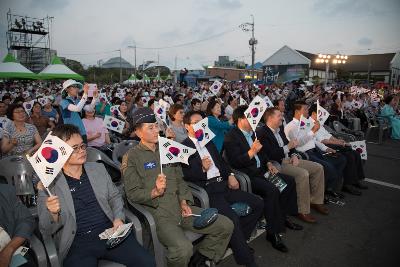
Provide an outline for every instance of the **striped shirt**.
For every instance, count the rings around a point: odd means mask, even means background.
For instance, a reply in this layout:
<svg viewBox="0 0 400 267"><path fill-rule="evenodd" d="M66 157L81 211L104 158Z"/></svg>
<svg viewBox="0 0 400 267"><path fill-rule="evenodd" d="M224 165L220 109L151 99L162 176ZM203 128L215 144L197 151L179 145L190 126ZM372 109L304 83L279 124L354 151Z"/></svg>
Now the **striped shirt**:
<svg viewBox="0 0 400 267"><path fill-rule="evenodd" d="M68 184L71 194L73 200L76 217L77 230L75 234L80 235L91 232L100 231L100 232L113 226L110 220L106 215L97 200L89 179L85 171L84 170L79 180L64 174L64 175Z"/></svg>

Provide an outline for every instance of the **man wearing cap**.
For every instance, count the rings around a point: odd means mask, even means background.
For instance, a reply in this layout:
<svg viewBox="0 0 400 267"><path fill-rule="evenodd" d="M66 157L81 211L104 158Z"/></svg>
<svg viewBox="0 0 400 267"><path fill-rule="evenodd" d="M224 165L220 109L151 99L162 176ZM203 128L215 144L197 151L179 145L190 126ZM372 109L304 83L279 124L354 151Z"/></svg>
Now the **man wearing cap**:
<svg viewBox="0 0 400 267"><path fill-rule="evenodd" d="M85 143L87 143L87 134L83 123L81 118L79 114L82 110L85 104L88 99L88 94L89 88L88 84L83 85L75 80L69 79L63 83L62 97L62 101L60 103L61 115L63 119L64 124L70 124L74 125L78 127ZM97 100L98 95L98 91L93 92L93 98L91 103L91 107L94 108ZM79 91L83 86L83 92L84 92L82 97L79 101L77 99Z"/></svg>
<svg viewBox="0 0 400 267"><path fill-rule="evenodd" d="M160 167L160 160L158 144L158 136L159 130L155 115L150 108L138 108L133 115L133 124L136 134L141 140L139 144L131 149L124 157L121 168L123 174L124 186L128 201L141 204L154 216L157 228L157 234L160 241L167 249L167 256L168 266L174 266L187 267L190 261L190 266L204 266L206 260L219 261L224 254L230 239L233 229L233 223L226 217L220 214L214 223L202 229L194 229L193 224L194 218L192 214L201 214L201 208L190 206L194 203L191 192L184 180L180 164L172 164L164 165L161 174ZM193 254L193 244L184 236L184 230L204 234L204 238L197 246L198 250Z"/></svg>

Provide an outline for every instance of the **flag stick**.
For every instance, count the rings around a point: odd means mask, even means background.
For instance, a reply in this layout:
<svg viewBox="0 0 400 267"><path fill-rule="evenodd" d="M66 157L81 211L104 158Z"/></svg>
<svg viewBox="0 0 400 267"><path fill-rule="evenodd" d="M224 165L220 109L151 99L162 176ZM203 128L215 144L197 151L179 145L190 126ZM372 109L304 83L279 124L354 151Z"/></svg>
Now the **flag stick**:
<svg viewBox="0 0 400 267"><path fill-rule="evenodd" d="M49 189L47 188L49 187L45 187L46 190L50 197L53 196Z"/></svg>

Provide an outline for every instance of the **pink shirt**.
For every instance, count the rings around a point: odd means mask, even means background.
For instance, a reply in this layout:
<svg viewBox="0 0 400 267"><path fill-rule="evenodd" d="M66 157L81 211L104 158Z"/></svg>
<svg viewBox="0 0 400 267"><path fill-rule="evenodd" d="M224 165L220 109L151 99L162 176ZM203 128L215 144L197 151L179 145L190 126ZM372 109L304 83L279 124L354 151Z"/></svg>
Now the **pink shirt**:
<svg viewBox="0 0 400 267"><path fill-rule="evenodd" d="M104 145L105 145L105 134L108 133L108 129L104 126L103 121L103 120L97 117L96 117L92 120L86 119L82 119L82 121L86 130L87 136L91 136L97 133L101 133L101 136L89 142L88 141L88 146L95 147L100 147Z"/></svg>

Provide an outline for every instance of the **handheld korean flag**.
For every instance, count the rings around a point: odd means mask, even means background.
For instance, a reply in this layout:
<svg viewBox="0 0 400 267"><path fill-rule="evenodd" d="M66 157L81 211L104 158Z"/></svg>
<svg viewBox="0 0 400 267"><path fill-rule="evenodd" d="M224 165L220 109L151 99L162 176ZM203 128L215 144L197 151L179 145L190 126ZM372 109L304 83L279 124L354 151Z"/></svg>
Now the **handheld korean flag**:
<svg viewBox="0 0 400 267"><path fill-rule="evenodd" d="M24 102L23 105L24 108L27 114L30 114L34 103L34 100L32 100L28 102Z"/></svg>
<svg viewBox="0 0 400 267"><path fill-rule="evenodd" d="M164 96L164 100L167 101L171 106L172 104L173 106L174 102L170 96Z"/></svg>
<svg viewBox="0 0 400 267"><path fill-rule="evenodd" d="M120 105L113 105L115 106L111 106L110 109L111 114L115 117L121 115L122 115L119 109Z"/></svg>
<svg viewBox="0 0 400 267"><path fill-rule="evenodd" d="M6 124L10 122L10 120L6 117L0 117L0 128L5 128Z"/></svg>
<svg viewBox="0 0 400 267"><path fill-rule="evenodd" d="M161 99L157 102L154 102L154 112L156 116L166 124L167 124L167 110L169 109L170 105L169 103Z"/></svg>
<svg viewBox="0 0 400 267"><path fill-rule="evenodd" d="M246 105L247 105L247 103L240 95L239 102L239 106Z"/></svg>
<svg viewBox="0 0 400 267"><path fill-rule="evenodd" d="M267 108L275 107L274 106L272 102L268 96L265 96L264 98L265 104L266 102Z"/></svg>
<svg viewBox="0 0 400 267"><path fill-rule="evenodd" d="M267 106L265 102L260 96L256 96L250 104L244 114L248 120L253 131L255 132L256 128L264 113L267 108Z"/></svg>
<svg viewBox="0 0 400 267"><path fill-rule="evenodd" d="M219 92L223 84L222 83L218 81L214 81L214 83L209 87L211 88L209 88L211 92L215 95L217 95Z"/></svg>
<svg viewBox="0 0 400 267"><path fill-rule="evenodd" d="M51 131L47 136L38 150L32 157L27 156L27 158L30 163L38 176L50 195L52 194L48 191L48 187L52 182L61 170L66 161L68 160L73 151L73 148L59 138L55 136L51 135Z"/></svg>
<svg viewBox="0 0 400 267"><path fill-rule="evenodd" d="M210 129L208 126L208 118L206 117L197 123L193 125L193 129L195 133L195 136L198 141L199 145L202 147L206 146L207 143L212 140L215 136L215 135Z"/></svg>
<svg viewBox="0 0 400 267"><path fill-rule="evenodd" d="M164 164L177 163L181 163L188 164L188 158L195 153L196 153L196 149L191 148L174 141L167 138L161 137L159 135L158 139L160 156L160 165Z"/></svg>
<svg viewBox="0 0 400 267"><path fill-rule="evenodd" d="M299 121L299 123L297 132L297 136L299 136L301 130L302 131L306 131L307 127L307 123L308 121L302 114Z"/></svg>
<svg viewBox="0 0 400 267"><path fill-rule="evenodd" d="M123 92L118 92L114 95L117 97L122 100L124 100L125 97L125 93Z"/></svg>
<svg viewBox="0 0 400 267"><path fill-rule="evenodd" d="M142 98L143 106L148 107L148 103L150 99L150 97L143 96Z"/></svg>
<svg viewBox="0 0 400 267"><path fill-rule="evenodd" d="M125 125L125 122L116 118L106 115L103 121L104 126L108 129L119 133L122 133L123 130Z"/></svg>
<svg viewBox="0 0 400 267"><path fill-rule="evenodd" d="M330 115L328 111L319 104L319 100L317 100L317 119L322 127Z"/></svg>
<svg viewBox="0 0 400 267"><path fill-rule="evenodd" d="M22 94L23 98L27 98L30 97L30 93L27 91L26 91L22 92Z"/></svg>
<svg viewBox="0 0 400 267"><path fill-rule="evenodd" d="M100 102L102 102L109 103L108 99L107 94L103 92L104 93L100 93L99 98Z"/></svg>
<svg viewBox="0 0 400 267"><path fill-rule="evenodd" d="M48 98L44 97L40 98L39 97L38 101L42 106L46 105L48 102Z"/></svg>
<svg viewBox="0 0 400 267"><path fill-rule="evenodd" d="M351 145L352 149L358 152L363 160L367 160L367 151L366 144L365 140L361 141L357 141L351 142L349 144Z"/></svg>

